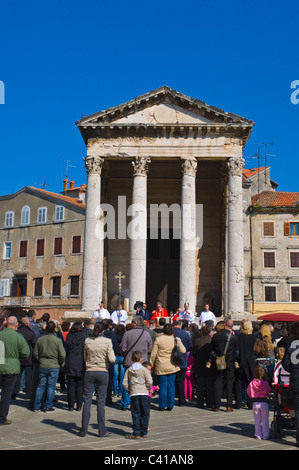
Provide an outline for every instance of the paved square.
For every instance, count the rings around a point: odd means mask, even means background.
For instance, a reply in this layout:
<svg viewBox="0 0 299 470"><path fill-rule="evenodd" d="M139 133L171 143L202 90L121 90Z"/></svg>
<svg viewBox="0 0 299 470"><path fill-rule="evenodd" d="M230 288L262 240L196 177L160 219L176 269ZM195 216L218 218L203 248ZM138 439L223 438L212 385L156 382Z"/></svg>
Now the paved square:
<svg viewBox="0 0 299 470"><path fill-rule="evenodd" d="M113 407L106 407L106 425L112 436L101 440L97 433L95 399L92 406L90 423L87 436L83 439L77 435L81 424L81 412L75 411L69 413L65 394L57 394L58 402L55 403L55 411L50 413L35 413L27 409L28 402L22 398L24 394L20 393L18 398L12 401L8 418L12 420L12 424L0 427L0 450L106 450L108 456L111 451L122 451L125 456L125 452L148 450L154 453L162 451L229 450L297 450L294 431L284 431L282 439L258 440L254 438L254 421L252 411L244 408L227 413L224 405L218 413L207 409L198 409L193 402L188 401L188 406L184 407L175 406L172 411L158 411L157 397L152 399L150 418L150 431L147 438L133 441L125 439L126 434L131 432L131 414L129 410L121 411L119 398L113 398ZM274 414L270 410L270 424Z"/></svg>

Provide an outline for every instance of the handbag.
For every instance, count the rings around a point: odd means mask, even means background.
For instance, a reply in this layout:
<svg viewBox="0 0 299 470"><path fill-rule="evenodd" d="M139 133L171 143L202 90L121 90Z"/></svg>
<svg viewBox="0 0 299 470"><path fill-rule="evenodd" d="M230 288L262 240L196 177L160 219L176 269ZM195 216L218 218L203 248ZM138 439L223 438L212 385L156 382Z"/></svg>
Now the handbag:
<svg viewBox="0 0 299 470"><path fill-rule="evenodd" d="M228 337L224 352L222 356L217 356L216 359L216 364L217 370L225 370L226 368L226 362L225 358L229 343L229 342L231 338L231 333L229 333L229 337Z"/></svg>
<svg viewBox="0 0 299 470"><path fill-rule="evenodd" d="M183 362L183 358L179 350L177 343L177 338L175 337L174 339L175 343L174 347L172 351L171 358L172 363L176 365L177 366L181 366Z"/></svg>

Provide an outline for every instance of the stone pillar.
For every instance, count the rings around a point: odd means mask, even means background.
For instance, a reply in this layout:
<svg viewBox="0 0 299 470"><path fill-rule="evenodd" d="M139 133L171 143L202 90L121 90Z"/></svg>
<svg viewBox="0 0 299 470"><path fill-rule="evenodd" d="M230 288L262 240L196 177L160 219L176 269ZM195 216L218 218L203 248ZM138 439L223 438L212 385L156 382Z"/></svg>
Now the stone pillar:
<svg viewBox="0 0 299 470"><path fill-rule="evenodd" d="M82 281L82 310L87 311L94 311L99 305L102 294L103 266L103 238L99 232L102 230L100 219L101 187L101 174L104 160L100 157L88 156L84 160L87 173L87 184L86 207L84 237L83 268Z"/></svg>
<svg viewBox="0 0 299 470"><path fill-rule="evenodd" d="M196 194L195 185L196 179L197 161L194 157L190 159L182 159L182 176L181 199L181 229L180 252L180 279L179 304L180 308L184 308L184 303L189 302L191 311L195 312L196 304Z"/></svg>
<svg viewBox="0 0 299 470"><path fill-rule="evenodd" d="M243 237L243 203L242 180L244 161L243 157L230 157L228 160L228 191L227 244L227 313L233 315L244 314L244 272Z"/></svg>
<svg viewBox="0 0 299 470"><path fill-rule="evenodd" d="M132 163L134 170L133 177L132 210L130 214L132 218L129 231L130 241L130 265L129 288L129 310L132 311L136 301L146 302L146 284L147 228L147 180L148 164L151 158L143 157L136 157Z"/></svg>

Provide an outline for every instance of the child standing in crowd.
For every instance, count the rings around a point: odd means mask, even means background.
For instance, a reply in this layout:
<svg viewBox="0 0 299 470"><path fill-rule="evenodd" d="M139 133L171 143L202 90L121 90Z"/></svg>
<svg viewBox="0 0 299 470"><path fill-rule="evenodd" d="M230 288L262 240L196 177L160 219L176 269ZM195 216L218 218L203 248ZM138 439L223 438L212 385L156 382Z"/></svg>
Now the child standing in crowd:
<svg viewBox="0 0 299 470"><path fill-rule="evenodd" d="M146 437L148 432L149 412L149 402L148 391L152 386L152 378L148 369L142 365L142 355L140 351L134 351L132 355L132 366L127 369L124 376L123 383L124 388L126 389L130 396L131 410L133 425L133 433L126 436L127 439L138 439L141 437Z"/></svg>
<svg viewBox="0 0 299 470"><path fill-rule="evenodd" d="M267 400L269 395L271 391L271 388L268 382L266 370L263 366L256 366L254 373L254 379L250 383L247 388L247 392L248 396L252 398L253 404L253 411L255 423L255 438L260 439L269 439L269 409Z"/></svg>
<svg viewBox="0 0 299 470"><path fill-rule="evenodd" d="M194 397L194 369L195 361L191 351L190 350L187 354L187 367L185 377L185 397L187 400L188 396L188 394L191 401Z"/></svg>

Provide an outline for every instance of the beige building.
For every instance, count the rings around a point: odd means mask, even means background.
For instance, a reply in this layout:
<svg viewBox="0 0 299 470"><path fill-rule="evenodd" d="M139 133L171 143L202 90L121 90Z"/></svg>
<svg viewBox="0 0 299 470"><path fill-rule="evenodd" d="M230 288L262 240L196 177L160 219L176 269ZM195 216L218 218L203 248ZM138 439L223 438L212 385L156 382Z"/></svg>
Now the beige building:
<svg viewBox="0 0 299 470"><path fill-rule="evenodd" d="M245 217L245 230L247 242L244 246L245 264L245 298L252 313L259 315L267 313L299 313L299 192L284 192L268 189L252 196L251 201L248 205Z"/></svg>
<svg viewBox="0 0 299 470"><path fill-rule="evenodd" d="M1 249L0 272L0 307L1 311L19 316L24 314L29 308L36 310L38 317L44 313L48 312L52 319L59 319L65 310L79 309L81 304L81 294L85 207L85 186L75 189L73 182L68 189L65 180L63 194L58 194L32 187L25 187L16 193L0 197L0 245ZM72 197L66 195L69 189Z"/></svg>

